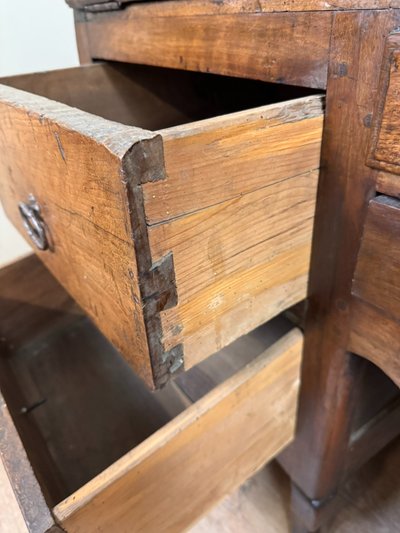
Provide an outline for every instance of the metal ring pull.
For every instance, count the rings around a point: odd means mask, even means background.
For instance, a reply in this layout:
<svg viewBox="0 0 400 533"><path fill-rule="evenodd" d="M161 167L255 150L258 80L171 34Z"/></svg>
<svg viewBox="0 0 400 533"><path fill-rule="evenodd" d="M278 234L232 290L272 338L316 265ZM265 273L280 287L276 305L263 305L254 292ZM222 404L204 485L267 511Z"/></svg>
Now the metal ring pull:
<svg viewBox="0 0 400 533"><path fill-rule="evenodd" d="M38 249L43 251L49 249L49 243L46 234L45 224L40 215L40 207L37 201L33 195L30 195L27 203L21 202L18 205L23 222L25 228L29 237Z"/></svg>

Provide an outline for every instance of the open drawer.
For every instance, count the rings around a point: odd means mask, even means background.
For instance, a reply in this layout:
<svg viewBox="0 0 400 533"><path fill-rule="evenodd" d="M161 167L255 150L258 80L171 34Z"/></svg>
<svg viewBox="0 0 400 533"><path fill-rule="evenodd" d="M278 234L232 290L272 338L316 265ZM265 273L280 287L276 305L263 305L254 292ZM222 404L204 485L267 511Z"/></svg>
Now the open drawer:
<svg viewBox="0 0 400 533"><path fill-rule="evenodd" d="M141 66L118 64L99 64L91 66L4 79L0 88L0 196L9 218L33 244L43 262L150 387L162 386L171 374L187 369L306 297L323 119L321 96L315 95L278 102L304 93L304 89L285 88L253 81ZM275 103L249 110L245 108L271 102Z"/></svg>
<svg viewBox="0 0 400 533"><path fill-rule="evenodd" d="M68 532L182 532L219 500L243 482L292 440L294 432L302 341L302 334L278 316L273 327L264 326L170 382L163 390L152 394L123 359L81 312L36 257L31 256L0 271L1 392L5 400L0 402L0 453L3 465L0 469L0 480L6 479L24 531L37 533L49 530L56 523Z"/></svg>

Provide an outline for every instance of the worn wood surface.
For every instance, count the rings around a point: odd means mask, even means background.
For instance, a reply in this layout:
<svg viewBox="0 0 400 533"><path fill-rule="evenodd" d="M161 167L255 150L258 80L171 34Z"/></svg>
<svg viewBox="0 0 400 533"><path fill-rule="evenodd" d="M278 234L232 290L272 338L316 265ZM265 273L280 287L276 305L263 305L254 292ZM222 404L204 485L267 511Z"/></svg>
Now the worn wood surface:
<svg viewBox="0 0 400 533"><path fill-rule="evenodd" d="M400 201L394 198L380 196L370 202L354 277L352 291L356 298L352 307L352 320L350 342L351 350L370 359L400 385L400 346L397 341L400 330L400 293L399 289L400 281L399 273L400 255L398 251L398 237L400 229Z"/></svg>
<svg viewBox="0 0 400 533"><path fill-rule="evenodd" d="M181 359L188 368L305 297L307 281L322 129L323 99L317 95L151 132L111 122L55 101L60 101L107 117L151 128L189 121L189 117L214 114L218 108L233 109L264 98L274 101L282 95L260 82L139 66L95 65L84 68L7 78L1 90L3 125L2 194L5 208L14 224L24 233L17 204L33 193L41 206L52 248L39 256L149 385L161 386L169 378L168 368ZM9 87L11 85L47 96L49 100ZM182 106L177 100L176 86L182 87ZM80 89L83 82L88 94Z"/></svg>
<svg viewBox="0 0 400 533"><path fill-rule="evenodd" d="M42 216L48 228L51 250L40 253L41 259L116 346L123 352L137 371L149 384L153 382L142 310L134 245L131 235L132 229L128 211L124 180L129 179L129 174L124 176L123 159L132 146L154 136L142 130L112 123L58 103L5 86L0 87L0 113L1 121L0 148L2 152L0 190L5 211L21 233L25 234L18 208L19 201L27 201L29 194L34 194L42 209Z"/></svg>
<svg viewBox="0 0 400 533"><path fill-rule="evenodd" d="M393 8L400 7L399 0L333 0L328 2L324 0L250 0L252 1L244 0L216 3L211 0L184 0L182 1L170 1L166 7L162 6L158 13L165 15L173 16L185 14L202 13L206 14L254 12L279 12L302 11L330 11L343 10L374 9ZM138 0L117 0L113 3L108 0L66 0L68 5L77 9L81 9L94 4L118 4L122 6L129 3L133 3ZM155 12L157 3L153 2L155 5L150 8Z"/></svg>
<svg viewBox="0 0 400 533"><path fill-rule="evenodd" d="M398 238L400 230L400 200L385 196L380 196L371 201L369 205L352 286L352 293L360 299L376 307L385 311L394 318L400 318L400 255L398 243Z"/></svg>
<svg viewBox="0 0 400 533"><path fill-rule="evenodd" d="M332 521L322 530L332 533L391 533L397 531L400 518L400 493L398 481L398 473L400 466L400 441L397 440L360 469L352 474L339 490L338 499L340 503ZM189 531L193 533L263 533L288 533L290 529L290 485L289 480L276 463L271 463L213 510Z"/></svg>
<svg viewBox="0 0 400 533"><path fill-rule="evenodd" d="M166 350L179 343L183 343L186 369L190 367L235 339L306 297L318 170L281 181L253 192L170 222L149 228L150 243L154 262L171 250L173 254L178 296L177 305L161 313ZM177 331L176 324L181 324L182 328Z"/></svg>
<svg viewBox="0 0 400 533"><path fill-rule="evenodd" d="M386 195L393 196L399 198L400 196L400 180L398 176L394 174L388 173L383 171L378 173L376 185L377 191Z"/></svg>
<svg viewBox="0 0 400 533"><path fill-rule="evenodd" d="M51 329L75 320L80 316L81 311L65 292L54 278L48 274L47 268L33 255L27 257L0 270L0 342L8 350L14 350L26 345L38 338L49 333ZM25 312L29 308L31 313Z"/></svg>
<svg viewBox="0 0 400 533"><path fill-rule="evenodd" d="M371 166L392 172L396 174L400 174L400 159L398 153L398 146L400 142L400 114L398 108L398 103L400 92L400 77L399 73L400 61L400 35L395 33L388 38L386 45L385 55L383 59L381 71L381 78L374 117L374 123L371 138L371 144L368 162Z"/></svg>
<svg viewBox="0 0 400 533"><path fill-rule="evenodd" d="M400 421L400 400L398 396L397 398L388 403L386 407L369 420L366 424L353 433L349 445L349 450L346 461L348 471L354 472L373 457L398 436L398 429Z"/></svg>
<svg viewBox="0 0 400 533"><path fill-rule="evenodd" d="M0 394L0 452L1 474L0 481L2 488L11 500L9 509L2 508L0 522L0 529L3 533L2 527L3 515L5 523L8 519L7 512L13 513L15 518L14 527L14 532L25 531L30 533L45 532L54 524L54 522L33 472L25 451L10 415L4 400ZM6 503L2 499L1 503L2 507Z"/></svg>
<svg viewBox="0 0 400 533"><path fill-rule="evenodd" d="M112 13L99 13L88 16L86 34L89 44L89 52L92 58L114 60L214 73L324 89L326 82L331 16L331 12L311 13L227 13L211 16L207 13L163 16L163 10L169 11L170 2L132 5L123 10ZM185 2L176 2L181 6Z"/></svg>
<svg viewBox="0 0 400 533"><path fill-rule="evenodd" d="M322 131L321 101L318 96L272 106L161 132L165 140L166 179L143 184L146 218L151 225L148 230L153 263L157 262L172 251L178 298L177 305L161 313L164 343L167 350L182 342L187 369L305 297L307 293L307 283Z"/></svg>
<svg viewBox="0 0 400 533"><path fill-rule="evenodd" d="M334 18L328 80L325 125L322 149L322 163L311 266L309 310L305 330L305 344L299 416L299 430L295 444L282 457L282 462L295 482L310 499L324 501L334 493L345 472L345 456L348 445L358 380L363 364L362 360L347 353L350 329L351 285L368 202L374 193L376 172L366 167L371 118L374 108L374 98L379 84L379 67L383 58L386 36L398 25L397 12L388 11L363 13L335 13ZM299 523L304 522L307 517L299 516Z"/></svg>
<svg viewBox="0 0 400 533"><path fill-rule="evenodd" d="M243 338L202 364L177 384L171 383L161 391L150 393L142 382L131 371L126 363L89 321L79 316L72 322L59 322L57 327L52 327L51 313L58 317L60 311L54 308L49 314L49 328L46 335L37 338L33 331L24 346L10 348L7 359L2 359L0 385L16 423L30 461L45 493L48 505L53 506L79 488L188 407L250 363L292 328L282 317ZM41 264L36 257L9 266L3 280L19 298L19 314L15 316L18 323L23 315L29 323L36 310L30 304L37 292L46 295L54 284L51 274L42 267L43 274L37 277L37 286L27 283L24 294L20 294L20 286L11 283L13 270L23 276L23 265L27 275L29 264ZM83 380L86 387L80 386Z"/></svg>
<svg viewBox="0 0 400 533"><path fill-rule="evenodd" d="M228 492L235 488L260 467L292 438L302 340L300 332L294 330L251 364L203 398L150 438L80 490L55 508L54 513L62 525L71 533L81 531L87 532L118 526L121 531L128 530L133 522L137 531L181 531L186 528ZM246 424L246 439L240 438L244 424Z"/></svg>
<svg viewBox="0 0 400 533"><path fill-rule="evenodd" d="M81 67L63 69L2 78L0 83L48 98L119 123L145 129L152 130L173 126L190 120L200 114L199 107L208 110L202 98L195 93L196 81L190 73L169 71L142 66L111 63L107 64L100 63ZM180 88L179 95L175 88L178 84Z"/></svg>
<svg viewBox="0 0 400 533"><path fill-rule="evenodd" d="M398 318L372 305L365 301L355 298L352 305L351 333L349 343L349 350L361 355L371 361L384 371L395 383L400 384L400 367L399 352L400 348L398 340L400 324Z"/></svg>
<svg viewBox="0 0 400 533"><path fill-rule="evenodd" d="M162 222L218 204L279 182L319 168L323 121L323 99L317 95L287 102L283 102L221 117L184 125L159 132L164 140L165 168L167 179L143 184L147 224ZM314 195L311 185L310 196Z"/></svg>

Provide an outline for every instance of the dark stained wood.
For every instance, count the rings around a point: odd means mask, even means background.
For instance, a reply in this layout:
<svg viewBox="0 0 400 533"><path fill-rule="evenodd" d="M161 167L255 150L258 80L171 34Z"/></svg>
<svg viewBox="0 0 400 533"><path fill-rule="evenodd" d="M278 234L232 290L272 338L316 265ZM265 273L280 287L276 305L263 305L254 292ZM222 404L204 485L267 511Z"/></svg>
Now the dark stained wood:
<svg viewBox="0 0 400 533"><path fill-rule="evenodd" d="M163 10L169 10L168 2L132 5L123 10L111 13L88 14L87 28L91 58L123 61L251 78L274 82L318 88L326 87L327 63L332 14L328 12L314 13L254 13L226 14L210 16L206 14L168 17L163 15Z"/></svg>
<svg viewBox="0 0 400 533"><path fill-rule="evenodd" d="M351 292L360 299L383 310L395 318L400 318L400 249L399 245L400 225L400 200L385 196L380 196L370 202L366 219Z"/></svg>
<svg viewBox="0 0 400 533"><path fill-rule="evenodd" d="M372 305L362 300L355 298L352 303L351 333L349 343L349 349L355 353L359 354L368 359L380 368L400 387L400 343L399 339L400 331L400 323L399 319Z"/></svg>
<svg viewBox="0 0 400 533"><path fill-rule="evenodd" d="M163 401L167 404L170 390L153 395L145 385L129 368L127 364L115 351L94 326L84 319L72 327L61 330L43 343L32 347L31 351L14 354L9 363L23 393L23 405L15 406L19 411L25 406L39 405L26 414L44 437L43 448L57 467L58 473L64 492L53 495L52 505L64 499L169 421L170 417L162 405ZM51 481L47 477L49 471L41 471L42 464L38 464L37 468L46 484ZM25 445L29 453L36 443L26 440ZM177 415L185 407L182 403L173 415Z"/></svg>
<svg viewBox="0 0 400 533"><path fill-rule="evenodd" d="M14 350L28 344L38 338L47 334L53 329L74 321L81 316L82 312L75 303L66 293L55 279L49 275L48 271L36 256L31 255L0 270L0 341L8 350Z"/></svg>
<svg viewBox="0 0 400 533"><path fill-rule="evenodd" d="M224 90L220 77L212 77L207 79L204 75L144 66L115 63L98 63L81 67L71 68L1 78L2 84L48 98L115 122L149 130L166 128L199 119L207 118L225 111L220 105ZM264 92L259 84L243 80L240 86L234 92L245 91L249 93L249 100L256 106L269 100L271 90L264 85ZM245 108L247 102L243 100L237 109ZM213 96L207 99L207 93Z"/></svg>
<svg viewBox="0 0 400 533"><path fill-rule="evenodd" d="M400 141L400 113L398 105L400 93L400 76L399 72L400 62L400 35L395 33L387 39L385 54L382 64L381 73L381 78L374 117L374 122L371 134L371 143L370 152L368 158L368 164L373 167L385 170L396 174L400 174L400 159L398 149Z"/></svg>
<svg viewBox="0 0 400 533"><path fill-rule="evenodd" d="M346 467L348 471L355 471L379 452L393 440L398 436L398 430L400 423L400 399L398 398L387 405L387 407L380 412L357 431L353 433L349 445L349 451L346 459L347 463Z"/></svg>
<svg viewBox="0 0 400 533"><path fill-rule="evenodd" d="M352 322L350 340L350 349L355 352L366 357L372 361L391 377L400 386L400 346L399 342L400 326L400 256L399 249L400 219L400 200L385 196L380 196L370 202L353 282L352 292L355 297L352 307Z"/></svg>
<svg viewBox="0 0 400 533"><path fill-rule="evenodd" d="M322 152L322 168L318 199L311 270L309 307L305 331L305 345L297 441L282 455L282 463L296 483L310 500L329 500L345 473L345 458L349 440L358 380L364 362L348 353L350 326L351 283L369 199L374 195L376 171L365 167L368 147L370 118L374 108L374 99L379 81L379 66L384 53L385 38L398 24L398 13L389 11L371 13L336 13L334 17L328 78L325 130Z"/></svg>
<svg viewBox="0 0 400 533"><path fill-rule="evenodd" d="M182 1L169 1L166 10L163 6L159 13L171 16L190 13L199 13L216 14L238 12L280 12L303 11L332 11L353 9L358 10L358 9L391 8L400 7L398 0L336 0L328 2L324 0L242 0L235 2L216 2L212 0L186 0ZM100 9L103 4L103 9L107 9L107 3L111 10L139 0L66 0L67 4L76 9Z"/></svg>

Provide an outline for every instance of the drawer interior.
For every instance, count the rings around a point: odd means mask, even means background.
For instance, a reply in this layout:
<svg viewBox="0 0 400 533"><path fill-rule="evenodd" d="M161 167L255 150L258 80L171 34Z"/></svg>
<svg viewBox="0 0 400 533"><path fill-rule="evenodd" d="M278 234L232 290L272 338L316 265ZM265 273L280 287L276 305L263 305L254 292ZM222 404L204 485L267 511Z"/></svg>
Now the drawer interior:
<svg viewBox="0 0 400 533"><path fill-rule="evenodd" d="M0 87L0 194L7 216L29 241L28 214L38 221L46 246L35 250L50 271L151 388L160 388L177 372L187 370L306 297L323 127L323 96L301 88L286 87L249 80L136 65L109 63L3 79Z"/></svg>
<svg viewBox="0 0 400 533"><path fill-rule="evenodd" d="M258 329L169 383L163 390L152 393L134 373L126 362L66 294L35 256L31 256L0 271L0 335L1 339L0 376L1 391L8 406L48 505L52 508L79 489L161 428L220 384L224 383L253 361L270 346L291 330L291 324L281 316ZM295 405L290 409L294 418Z"/></svg>
<svg viewBox="0 0 400 533"><path fill-rule="evenodd" d="M313 89L272 84L252 80L140 65L135 65L116 62L108 62L73 68L1 78L0 83L62 103L119 123L148 130L158 130L277 102L298 98L316 93Z"/></svg>

